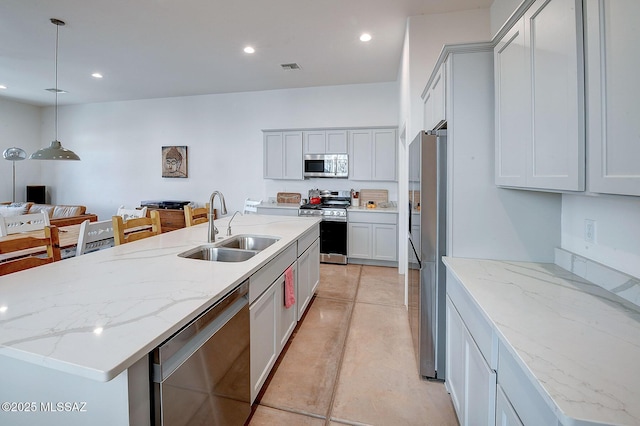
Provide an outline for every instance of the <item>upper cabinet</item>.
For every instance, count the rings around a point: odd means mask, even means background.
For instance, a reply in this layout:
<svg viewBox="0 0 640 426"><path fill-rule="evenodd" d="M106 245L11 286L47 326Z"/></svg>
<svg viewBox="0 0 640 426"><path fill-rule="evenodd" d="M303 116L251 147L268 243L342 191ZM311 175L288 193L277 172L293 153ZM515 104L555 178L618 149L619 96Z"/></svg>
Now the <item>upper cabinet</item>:
<svg viewBox="0 0 640 426"><path fill-rule="evenodd" d="M264 168L263 170L264 178L271 179L280 179L303 180L303 165L302 142L303 132L299 131L287 131L285 132L264 132Z"/></svg>
<svg viewBox="0 0 640 426"><path fill-rule="evenodd" d="M445 63L443 63L426 88L422 95L424 102L424 129L429 130L436 128L442 122L446 120L445 87Z"/></svg>
<svg viewBox="0 0 640 426"><path fill-rule="evenodd" d="M353 180L380 181L397 181L397 134L396 129L365 129L361 130L353 130L349 131L349 160L350 164L349 173L349 178Z"/></svg>
<svg viewBox="0 0 640 426"><path fill-rule="evenodd" d="M637 46L638 36L638 18L640 14L640 2L636 0L585 0L585 6L587 75L588 151L588 190L603 193L640 196L640 106L638 102L640 98L640 83L636 75L640 67L640 51Z"/></svg>
<svg viewBox="0 0 640 426"><path fill-rule="evenodd" d="M303 132L303 140L304 154L347 154L347 130L311 130Z"/></svg>
<svg viewBox="0 0 640 426"><path fill-rule="evenodd" d="M559 191L581 191L585 189L584 72L583 49L582 0L538 0L532 4L523 17L498 42L494 51L496 126L496 185Z"/></svg>

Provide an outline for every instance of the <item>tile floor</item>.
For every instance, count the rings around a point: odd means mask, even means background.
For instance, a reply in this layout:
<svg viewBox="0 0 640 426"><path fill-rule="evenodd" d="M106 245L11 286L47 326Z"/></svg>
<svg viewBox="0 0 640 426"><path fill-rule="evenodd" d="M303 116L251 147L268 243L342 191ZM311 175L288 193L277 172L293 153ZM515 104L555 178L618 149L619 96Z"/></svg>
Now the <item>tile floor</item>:
<svg viewBox="0 0 640 426"><path fill-rule="evenodd" d="M442 383L419 380L404 301L404 278L393 268L353 265L335 265L321 264L321 280L315 298L277 363L254 406L249 426L272 425L458 425L450 398Z"/></svg>

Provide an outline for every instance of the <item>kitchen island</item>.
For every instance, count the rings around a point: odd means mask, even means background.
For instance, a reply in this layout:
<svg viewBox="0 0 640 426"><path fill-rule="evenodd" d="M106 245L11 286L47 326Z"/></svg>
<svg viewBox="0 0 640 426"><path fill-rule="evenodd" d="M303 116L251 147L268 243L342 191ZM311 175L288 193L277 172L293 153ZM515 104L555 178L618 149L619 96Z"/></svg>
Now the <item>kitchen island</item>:
<svg viewBox="0 0 640 426"><path fill-rule="evenodd" d="M640 366L640 307L554 264L454 258L448 257L443 259L447 267L447 384L462 425L466 419L505 425L592 425L599 424L640 425ZM456 351L460 346L465 352Z"/></svg>
<svg viewBox="0 0 640 426"><path fill-rule="evenodd" d="M149 353L156 347L293 244L308 231L317 229L318 219L254 215L236 216L232 224L233 235L245 234L277 236L278 241L244 262L210 262L181 258L178 254L207 242L207 223L63 261L0 277L0 370L2 374L0 424L126 425L149 424ZM224 236L229 216L214 222Z"/></svg>

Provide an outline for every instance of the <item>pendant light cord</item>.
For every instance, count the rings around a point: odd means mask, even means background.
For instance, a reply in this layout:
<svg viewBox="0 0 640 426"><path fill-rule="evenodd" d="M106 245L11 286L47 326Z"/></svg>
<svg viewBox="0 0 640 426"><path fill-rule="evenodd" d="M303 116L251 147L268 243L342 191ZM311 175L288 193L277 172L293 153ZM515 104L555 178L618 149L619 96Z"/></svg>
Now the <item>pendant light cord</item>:
<svg viewBox="0 0 640 426"><path fill-rule="evenodd" d="M51 20L56 26L56 32L55 55L55 107L54 111L55 117L55 140L58 141L58 49L59 27L60 24Z"/></svg>

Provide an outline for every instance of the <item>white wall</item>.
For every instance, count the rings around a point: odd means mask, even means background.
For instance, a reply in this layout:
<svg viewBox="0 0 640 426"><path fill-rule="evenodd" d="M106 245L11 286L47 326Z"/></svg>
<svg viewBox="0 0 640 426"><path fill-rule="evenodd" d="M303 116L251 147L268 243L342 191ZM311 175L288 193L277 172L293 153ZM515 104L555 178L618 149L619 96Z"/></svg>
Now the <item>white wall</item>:
<svg viewBox="0 0 640 426"><path fill-rule="evenodd" d="M136 206L143 200L188 200L204 204L213 190L220 190L225 196L229 211L240 210L246 197L265 199L281 191L305 192L312 188L345 189L364 187L390 189L390 198L397 196L397 184L370 185L342 180L275 181L263 179L263 148L262 129L322 127L357 127L398 125L398 91L396 83L384 83L252 92L66 106L59 108L59 138L64 146L75 151L82 158L81 162L47 162L42 165L44 179L52 188L52 200L57 203L82 204L102 219L110 217L119 205ZM188 179L161 178L161 147L169 145L188 145ZM48 107L43 115L45 129L52 122L53 109ZM41 143L50 140L50 135L43 131Z"/></svg>
<svg viewBox="0 0 640 426"><path fill-rule="evenodd" d="M0 97L0 152L14 146L24 149L28 156L37 150L49 144L53 137L53 127L51 127L50 138L46 144L41 146L40 141L41 130L40 125L41 108L34 106L8 100ZM16 174L16 201L26 201L26 185L37 185L42 183L40 176L40 162L26 159L15 163ZM13 162L0 158L0 202L11 201L13 193Z"/></svg>
<svg viewBox="0 0 640 426"><path fill-rule="evenodd" d="M565 193L562 197L562 231L561 244L562 248L636 277L640 279L640 197L604 196L571 195ZM595 243L587 243L584 237L585 219L596 220L596 238Z"/></svg>

